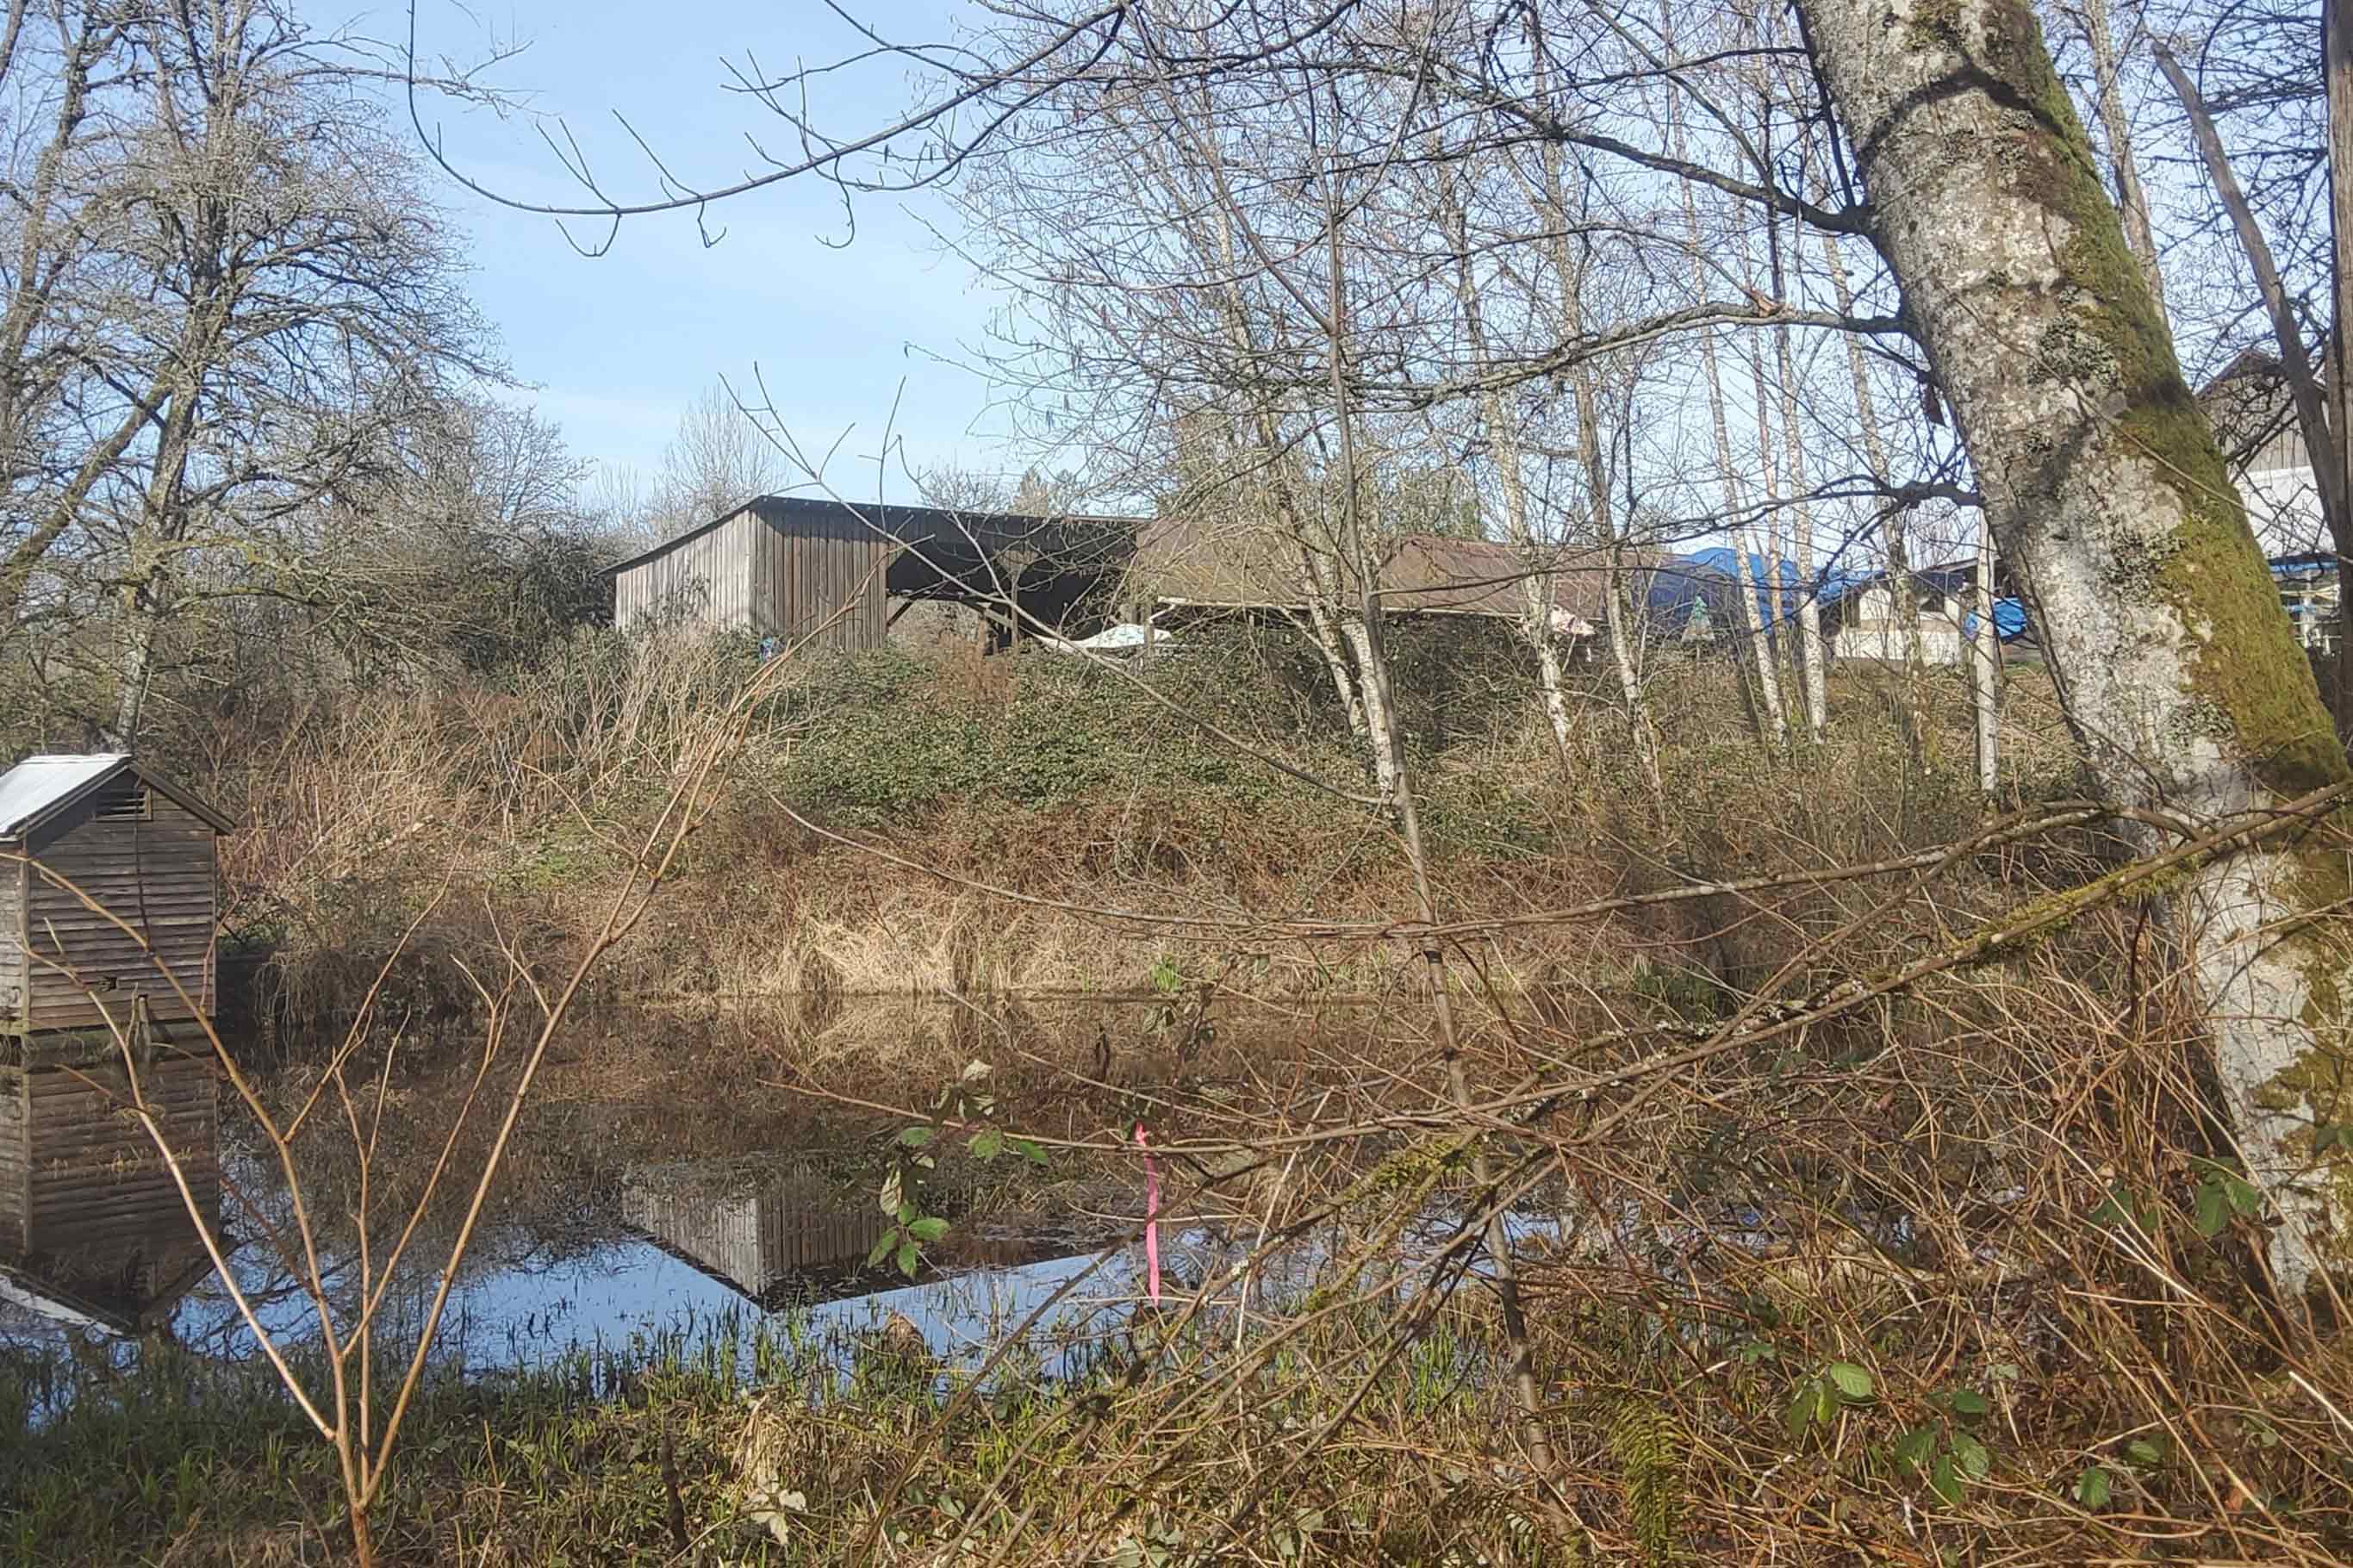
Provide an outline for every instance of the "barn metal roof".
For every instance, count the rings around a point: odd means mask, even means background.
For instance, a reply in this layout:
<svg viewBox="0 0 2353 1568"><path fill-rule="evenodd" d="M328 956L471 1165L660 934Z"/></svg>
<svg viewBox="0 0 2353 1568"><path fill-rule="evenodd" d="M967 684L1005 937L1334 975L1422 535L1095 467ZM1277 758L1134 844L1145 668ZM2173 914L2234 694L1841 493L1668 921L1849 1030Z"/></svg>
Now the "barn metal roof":
<svg viewBox="0 0 2353 1568"><path fill-rule="evenodd" d="M602 570L600 576L618 576L700 538L751 511L775 526L819 525L849 528L883 539L893 545L921 547L948 542L1004 544L1034 541L1046 542L1049 554L1086 556L1105 547L1101 541L1140 526L1142 519L1077 513L1036 514L988 511L916 505L849 502L816 497L765 495L750 498L710 521L683 531Z"/></svg>
<svg viewBox="0 0 2353 1568"><path fill-rule="evenodd" d="M82 754L52 753L31 756L0 776L0 839L18 839L126 772L135 773L141 780L223 832L234 830L234 821L173 782L139 763L127 752Z"/></svg>

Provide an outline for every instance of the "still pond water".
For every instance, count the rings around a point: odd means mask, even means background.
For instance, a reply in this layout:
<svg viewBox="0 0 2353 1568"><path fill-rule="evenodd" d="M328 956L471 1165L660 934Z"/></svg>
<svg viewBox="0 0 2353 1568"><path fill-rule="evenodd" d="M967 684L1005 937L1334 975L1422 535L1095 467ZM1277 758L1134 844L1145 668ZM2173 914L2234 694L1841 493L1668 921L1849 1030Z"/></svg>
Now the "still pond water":
<svg viewBox="0 0 2353 1568"><path fill-rule="evenodd" d="M583 1115L558 1093L525 1120L496 1201L455 1282L435 1346L442 1364L470 1377L661 1342L689 1348L775 1320L847 1346L913 1329L945 1364L977 1364L1031 1318L1032 1344L1046 1369L1118 1331L1145 1289L1145 1250L1136 1234L1147 1206L1142 1161L1100 1158L1083 1170L1060 1158L1047 1171L944 1160L925 1203L953 1222L913 1279L866 1261L893 1226L876 1199L902 1121L816 1120L785 1101L751 1109L723 1085L709 1096ZM167 1178L140 1155L141 1131L117 1116L113 1127L37 1127L27 1135L80 1147L80 1165L33 1157L36 1178L70 1185L58 1224L13 1249L0 1237L0 1350L126 1359L160 1337L211 1358L247 1360L258 1346ZM274 1339L295 1345L319 1334L317 1311L267 1237L270 1227L291 1234L288 1185L225 1089L218 1131L220 1197L200 1201L230 1245L229 1271ZM1328 1254L1314 1241L1243 1268L1262 1235L1245 1216L1176 1212L1159 1226L1160 1266L1172 1288L1214 1279L1221 1315L1303 1289ZM301 1176L336 1296L347 1303L356 1288L355 1172L348 1138L323 1137ZM385 1300L383 1333L399 1343L423 1322L454 1227L454 1205L421 1229ZM396 1135L431 1149L447 1124L438 1081L424 1079L386 1113ZM407 1211L377 1194L373 1255L385 1256ZM1433 1214L1425 1238L1433 1244L1452 1224Z"/></svg>

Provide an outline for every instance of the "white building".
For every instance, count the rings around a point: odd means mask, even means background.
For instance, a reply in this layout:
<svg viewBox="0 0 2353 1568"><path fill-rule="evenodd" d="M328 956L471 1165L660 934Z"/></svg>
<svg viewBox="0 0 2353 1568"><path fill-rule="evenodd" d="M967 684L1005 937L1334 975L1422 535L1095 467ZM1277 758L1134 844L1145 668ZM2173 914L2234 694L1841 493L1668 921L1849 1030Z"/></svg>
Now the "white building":
<svg viewBox="0 0 2353 1568"><path fill-rule="evenodd" d="M1897 612L1895 584L1883 576L1857 588L1843 598L1833 646L1839 658L1873 658L1897 664L1907 658L1908 646L1905 625ZM1918 639L1924 664L1957 668L1962 661L1968 608L1958 593L1940 593L1936 584L1915 577L1915 589Z"/></svg>
<svg viewBox="0 0 2353 1568"><path fill-rule="evenodd" d="M2253 530L2269 558L2284 605L2306 648L2334 650L2337 635L2338 571L2307 448L2277 361L2252 351L2240 356L2200 394Z"/></svg>

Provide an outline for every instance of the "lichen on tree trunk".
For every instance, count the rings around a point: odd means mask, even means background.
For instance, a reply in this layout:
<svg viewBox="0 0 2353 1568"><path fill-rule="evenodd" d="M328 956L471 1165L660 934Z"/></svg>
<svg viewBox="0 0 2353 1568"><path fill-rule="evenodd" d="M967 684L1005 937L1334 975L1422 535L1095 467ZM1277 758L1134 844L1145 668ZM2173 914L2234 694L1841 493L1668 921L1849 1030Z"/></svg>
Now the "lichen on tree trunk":
<svg viewBox="0 0 2353 1568"><path fill-rule="evenodd" d="M2348 776L2346 758L2138 263L2104 189L2094 155L2025 0L1800 0L1816 58L1869 193L1874 239L1890 260L1975 464L2001 551L2025 589L2071 723L2103 792L2112 802L2205 817L2270 805ZM2169 928L2203 994L2216 1075L2242 1156L2279 1214L2268 1253L2282 1285L2298 1290L2321 1268L2353 1262L2353 1156L2315 1132L2348 1119L2348 941L2337 909L2353 884L2326 833L2226 859L2186 882Z"/></svg>

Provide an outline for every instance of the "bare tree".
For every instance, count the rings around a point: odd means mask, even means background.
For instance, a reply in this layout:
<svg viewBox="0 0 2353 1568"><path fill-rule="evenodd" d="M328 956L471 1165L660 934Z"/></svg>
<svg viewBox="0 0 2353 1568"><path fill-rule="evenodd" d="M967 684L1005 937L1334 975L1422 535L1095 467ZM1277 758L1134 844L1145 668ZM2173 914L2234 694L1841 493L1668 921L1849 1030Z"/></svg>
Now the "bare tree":
<svg viewBox="0 0 2353 1568"><path fill-rule="evenodd" d="M114 117L134 88L126 54L132 9L106 5L27 4L10 6L0 50L0 87L18 95L32 112L11 153L0 257L9 286L8 308L0 321L0 458L7 486L5 515L0 515L0 630L15 630L36 574L76 527L92 494L144 429L166 391L151 365L143 377L110 363L107 305L118 283L84 210L121 147Z"/></svg>
<svg viewBox="0 0 2353 1568"><path fill-rule="evenodd" d="M790 473L781 454L724 384L713 384L696 398L682 414L672 439L666 447L656 498L663 534L672 535L715 519L753 499L785 487Z"/></svg>
<svg viewBox="0 0 2353 1568"><path fill-rule="evenodd" d="M405 429L473 378L500 374L484 325L457 285L457 243L418 186L414 164L351 87L353 75L272 0L237 0L216 8L133 10L127 45L147 97L141 117L121 129L120 161L108 169L89 218L111 265L135 282L137 301L113 327L123 358L157 388L144 430L100 487L90 522L116 601L114 739L127 746L139 736L163 628L188 605L213 592L207 562L220 558L291 570L278 523L321 499L365 480Z"/></svg>

